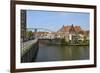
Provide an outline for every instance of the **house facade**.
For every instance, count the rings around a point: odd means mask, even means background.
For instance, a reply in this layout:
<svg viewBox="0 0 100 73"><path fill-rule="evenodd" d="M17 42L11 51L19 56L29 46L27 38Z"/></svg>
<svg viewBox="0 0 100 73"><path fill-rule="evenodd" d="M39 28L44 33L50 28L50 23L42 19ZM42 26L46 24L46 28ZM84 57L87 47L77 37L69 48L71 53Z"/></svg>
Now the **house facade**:
<svg viewBox="0 0 100 73"><path fill-rule="evenodd" d="M83 29L79 26L74 26L73 24L70 26L65 26L63 25L61 29L57 31L57 32L60 37L61 38L65 38L65 40L69 42L69 41L74 42L78 43L76 42L80 40L83 41L85 36L87 41L88 39L89 41L89 31L81 30Z"/></svg>

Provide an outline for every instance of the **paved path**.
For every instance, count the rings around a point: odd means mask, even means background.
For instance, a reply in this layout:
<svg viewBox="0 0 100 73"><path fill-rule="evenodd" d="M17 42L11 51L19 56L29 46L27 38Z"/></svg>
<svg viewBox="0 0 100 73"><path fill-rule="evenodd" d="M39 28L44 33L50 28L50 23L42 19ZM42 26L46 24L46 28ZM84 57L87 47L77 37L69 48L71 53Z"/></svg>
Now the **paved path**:
<svg viewBox="0 0 100 73"><path fill-rule="evenodd" d="M33 39L35 40L30 40L26 42L22 42L21 45L21 54L24 54L28 49L29 51L29 47L34 44L39 40L37 39Z"/></svg>

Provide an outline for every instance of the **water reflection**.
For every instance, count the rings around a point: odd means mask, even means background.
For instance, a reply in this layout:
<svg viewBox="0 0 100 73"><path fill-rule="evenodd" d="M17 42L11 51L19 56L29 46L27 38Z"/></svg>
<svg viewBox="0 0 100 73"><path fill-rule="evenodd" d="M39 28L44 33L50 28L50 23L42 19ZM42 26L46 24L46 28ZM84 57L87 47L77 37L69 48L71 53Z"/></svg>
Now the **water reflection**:
<svg viewBox="0 0 100 73"><path fill-rule="evenodd" d="M89 46L68 46L54 45L43 44L45 43L41 44L39 44L39 49L36 60L35 59L36 62L51 61L57 61L72 60L84 60L89 59Z"/></svg>

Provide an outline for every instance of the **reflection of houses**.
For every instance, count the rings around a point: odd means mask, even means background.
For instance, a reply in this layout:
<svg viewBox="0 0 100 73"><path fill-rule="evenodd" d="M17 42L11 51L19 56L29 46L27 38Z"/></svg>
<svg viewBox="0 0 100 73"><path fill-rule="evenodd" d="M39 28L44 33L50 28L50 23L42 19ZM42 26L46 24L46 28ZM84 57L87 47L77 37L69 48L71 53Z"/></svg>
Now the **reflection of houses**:
<svg viewBox="0 0 100 73"><path fill-rule="evenodd" d="M65 38L67 42L68 41L73 41L77 42L77 40L84 40L85 35L87 40L88 39L89 33L89 31L86 31L82 30L80 26L74 26L73 24L70 26L63 26L59 31L58 29L58 33L57 31L59 37L61 38Z"/></svg>

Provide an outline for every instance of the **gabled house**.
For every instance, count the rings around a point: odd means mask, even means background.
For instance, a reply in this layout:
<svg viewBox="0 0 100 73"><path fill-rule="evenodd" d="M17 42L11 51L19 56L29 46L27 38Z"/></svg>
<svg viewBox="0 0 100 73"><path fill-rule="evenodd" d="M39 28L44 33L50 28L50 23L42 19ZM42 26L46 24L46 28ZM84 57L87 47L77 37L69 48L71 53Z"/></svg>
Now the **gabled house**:
<svg viewBox="0 0 100 73"><path fill-rule="evenodd" d="M57 31L58 35L62 36L59 38L65 38L67 42L68 41L77 42L79 40L83 40L85 35L85 33L87 36L88 32L87 35L86 32L83 30L82 30L80 26L74 26L73 24L70 26L65 26L63 25L61 29Z"/></svg>
<svg viewBox="0 0 100 73"><path fill-rule="evenodd" d="M68 37L70 38L68 38L70 42L71 40L71 43L76 42L77 42L78 38L79 38L78 33L78 32L73 25L74 24L72 24L69 30Z"/></svg>

